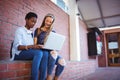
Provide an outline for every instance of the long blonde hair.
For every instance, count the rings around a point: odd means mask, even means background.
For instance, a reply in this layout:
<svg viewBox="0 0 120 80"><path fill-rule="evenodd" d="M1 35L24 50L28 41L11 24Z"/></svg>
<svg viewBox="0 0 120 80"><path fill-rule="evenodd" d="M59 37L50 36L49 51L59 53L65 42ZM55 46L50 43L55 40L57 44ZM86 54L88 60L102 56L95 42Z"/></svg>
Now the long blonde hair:
<svg viewBox="0 0 120 80"><path fill-rule="evenodd" d="M53 19L52 23L47 32L45 36L44 43L47 39L47 37L51 31L52 31L53 27L52 25L55 20L55 18L53 14L49 13L44 17L42 24L41 25L39 29L38 27L37 34L38 36L41 32L41 27L42 29L45 25L45 21L47 17L49 17Z"/></svg>
<svg viewBox="0 0 120 80"><path fill-rule="evenodd" d="M37 34L39 35L41 31L41 27L42 29L45 25L45 21L47 17L51 17L53 19L52 23L53 25L53 23L55 20L55 18L53 14L49 13L44 17L44 18L42 23L40 27L39 29L38 27L38 33ZM51 26L48 31L49 33L50 31L50 29L51 31L53 27L52 26L52 25Z"/></svg>

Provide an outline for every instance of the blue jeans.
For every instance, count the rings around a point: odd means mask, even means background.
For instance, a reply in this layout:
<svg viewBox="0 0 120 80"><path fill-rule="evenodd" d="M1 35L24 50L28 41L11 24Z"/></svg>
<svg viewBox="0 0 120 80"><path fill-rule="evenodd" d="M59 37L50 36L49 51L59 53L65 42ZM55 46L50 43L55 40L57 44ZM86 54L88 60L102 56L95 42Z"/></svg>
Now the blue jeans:
<svg viewBox="0 0 120 80"><path fill-rule="evenodd" d="M32 60L32 65L31 76L31 80L38 80L38 74L40 69L40 80L45 80L46 71L48 58L48 52L43 50L29 49L30 50L26 50L20 51L22 52L18 55L15 55L15 60Z"/></svg>
<svg viewBox="0 0 120 80"><path fill-rule="evenodd" d="M45 80L46 78L46 76L47 72L46 74L47 70L48 58L49 51L48 50L44 50L43 48L42 52L43 50L43 55L40 65L40 79L38 80Z"/></svg>
<svg viewBox="0 0 120 80"><path fill-rule="evenodd" d="M53 71L55 63L57 66L55 70L55 76L60 76L60 75L63 71L64 70L64 66L60 65L58 62L58 61L61 57L58 55L56 60L52 57L50 53L49 52L48 63L48 67L47 71L48 75L51 75Z"/></svg>

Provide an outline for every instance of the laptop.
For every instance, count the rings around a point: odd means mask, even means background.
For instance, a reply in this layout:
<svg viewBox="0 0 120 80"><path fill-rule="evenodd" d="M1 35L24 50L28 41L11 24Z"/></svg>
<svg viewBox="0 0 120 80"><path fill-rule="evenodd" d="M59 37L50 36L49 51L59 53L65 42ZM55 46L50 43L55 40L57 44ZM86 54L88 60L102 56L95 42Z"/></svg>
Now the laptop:
<svg viewBox="0 0 120 80"><path fill-rule="evenodd" d="M65 40L65 36L57 33L51 32L50 33L47 38L45 42L44 43L44 49L55 50L59 50L57 51L61 50L61 49L63 45Z"/></svg>

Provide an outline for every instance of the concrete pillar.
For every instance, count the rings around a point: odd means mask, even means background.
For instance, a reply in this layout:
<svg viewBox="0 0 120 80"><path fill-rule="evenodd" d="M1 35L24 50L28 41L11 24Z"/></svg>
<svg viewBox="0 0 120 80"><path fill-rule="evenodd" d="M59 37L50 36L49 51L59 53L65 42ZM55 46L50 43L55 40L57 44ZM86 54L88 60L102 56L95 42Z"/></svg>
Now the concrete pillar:
<svg viewBox="0 0 120 80"><path fill-rule="evenodd" d="M70 9L68 11L70 18L69 17L70 21L70 60L76 61L80 61L80 39L79 36L80 38L79 33L79 20L77 19L79 19L77 15L75 15L79 12L78 11L77 5L75 0L69 0L68 4L69 3L68 9Z"/></svg>

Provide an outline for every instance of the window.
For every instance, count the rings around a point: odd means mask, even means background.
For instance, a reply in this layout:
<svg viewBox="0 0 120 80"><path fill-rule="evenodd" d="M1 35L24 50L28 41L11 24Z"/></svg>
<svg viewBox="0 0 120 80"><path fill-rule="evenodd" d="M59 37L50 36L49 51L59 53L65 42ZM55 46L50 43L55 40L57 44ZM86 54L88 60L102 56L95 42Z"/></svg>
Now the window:
<svg viewBox="0 0 120 80"><path fill-rule="evenodd" d="M61 8L63 10L66 12L68 12L68 7L67 3L68 5L68 0L51 0L51 1Z"/></svg>

